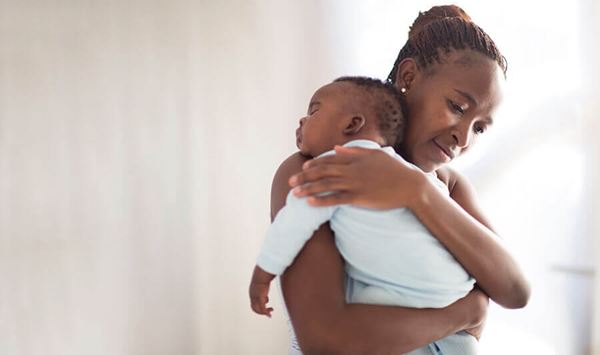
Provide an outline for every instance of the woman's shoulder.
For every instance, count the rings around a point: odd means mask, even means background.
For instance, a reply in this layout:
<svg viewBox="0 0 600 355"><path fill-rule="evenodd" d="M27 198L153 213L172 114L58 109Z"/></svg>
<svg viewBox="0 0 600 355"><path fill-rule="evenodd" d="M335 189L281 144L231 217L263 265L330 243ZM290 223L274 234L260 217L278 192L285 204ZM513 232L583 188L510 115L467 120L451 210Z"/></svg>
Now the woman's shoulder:
<svg viewBox="0 0 600 355"><path fill-rule="evenodd" d="M271 189L271 217L273 218L285 203L285 199L291 187L290 187L288 182L291 176L301 171L302 169L302 165L311 158L303 155L298 152L291 155L281 163L276 172L273 179Z"/></svg>
<svg viewBox="0 0 600 355"><path fill-rule="evenodd" d="M443 167L436 171L438 178L446 184L450 193L450 197L456 202L468 213L491 230L494 231L494 230L490 222L484 214L477 201L476 191L468 178L454 169L447 167Z"/></svg>
<svg viewBox="0 0 600 355"><path fill-rule="evenodd" d="M291 155L282 162L279 166L277 170L273 179L273 185L283 182L286 184L290 177L295 174L302 170L302 165L308 160L310 160L310 157L305 156L297 152Z"/></svg>
<svg viewBox="0 0 600 355"><path fill-rule="evenodd" d="M469 184L467 178L456 170L448 166L444 166L436 171L439 180L440 180L447 186L450 193L452 196L453 191L458 187Z"/></svg>

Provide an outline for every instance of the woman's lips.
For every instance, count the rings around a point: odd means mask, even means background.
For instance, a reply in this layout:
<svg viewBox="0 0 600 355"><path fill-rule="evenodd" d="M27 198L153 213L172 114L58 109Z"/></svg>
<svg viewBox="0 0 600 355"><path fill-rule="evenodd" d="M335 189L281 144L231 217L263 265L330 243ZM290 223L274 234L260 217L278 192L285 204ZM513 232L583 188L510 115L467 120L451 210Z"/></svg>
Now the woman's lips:
<svg viewBox="0 0 600 355"><path fill-rule="evenodd" d="M444 162L442 163L447 163L451 161L452 160L452 156L443 148L435 141L433 141L437 151L437 155L440 161Z"/></svg>

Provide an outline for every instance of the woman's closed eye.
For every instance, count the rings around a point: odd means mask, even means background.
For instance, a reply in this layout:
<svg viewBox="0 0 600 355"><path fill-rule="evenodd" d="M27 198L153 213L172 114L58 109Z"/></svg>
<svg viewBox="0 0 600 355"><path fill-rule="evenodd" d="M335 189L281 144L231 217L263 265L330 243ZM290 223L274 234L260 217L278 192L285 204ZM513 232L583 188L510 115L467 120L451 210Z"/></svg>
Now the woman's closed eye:
<svg viewBox="0 0 600 355"><path fill-rule="evenodd" d="M448 106L450 110L454 113L462 116L464 113L465 109L463 109L460 105L453 101L449 99L447 99Z"/></svg>

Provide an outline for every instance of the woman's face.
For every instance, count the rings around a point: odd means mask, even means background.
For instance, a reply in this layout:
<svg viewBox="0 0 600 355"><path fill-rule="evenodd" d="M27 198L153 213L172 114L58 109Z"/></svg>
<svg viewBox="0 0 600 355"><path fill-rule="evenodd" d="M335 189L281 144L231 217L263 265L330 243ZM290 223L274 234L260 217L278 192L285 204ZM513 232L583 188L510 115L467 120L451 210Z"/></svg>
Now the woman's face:
<svg viewBox="0 0 600 355"><path fill-rule="evenodd" d="M411 65L401 66L397 86L407 88L406 97L409 113L404 139L401 145L404 157L427 172L435 170L446 164L468 150L485 131L490 128L494 119L493 115L501 100L501 85L504 80L501 69L494 61L476 52L465 50L451 52L446 58L445 63L432 65L426 69L429 73L418 70L414 64L414 75L410 75Z"/></svg>

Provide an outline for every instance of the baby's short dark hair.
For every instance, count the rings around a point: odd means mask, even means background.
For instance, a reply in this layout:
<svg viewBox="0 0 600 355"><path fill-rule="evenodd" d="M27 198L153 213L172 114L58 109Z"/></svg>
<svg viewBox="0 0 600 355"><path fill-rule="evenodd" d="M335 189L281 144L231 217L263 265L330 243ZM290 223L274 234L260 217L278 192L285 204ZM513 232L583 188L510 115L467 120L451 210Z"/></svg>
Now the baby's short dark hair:
<svg viewBox="0 0 600 355"><path fill-rule="evenodd" d="M364 90L369 96L367 101L370 105L369 110L374 113L378 122L378 126L380 133L388 145L395 147L402 141L407 113L405 101L403 96L393 84L373 78L361 76L344 76L334 80L334 82L348 82L353 84L359 88Z"/></svg>

